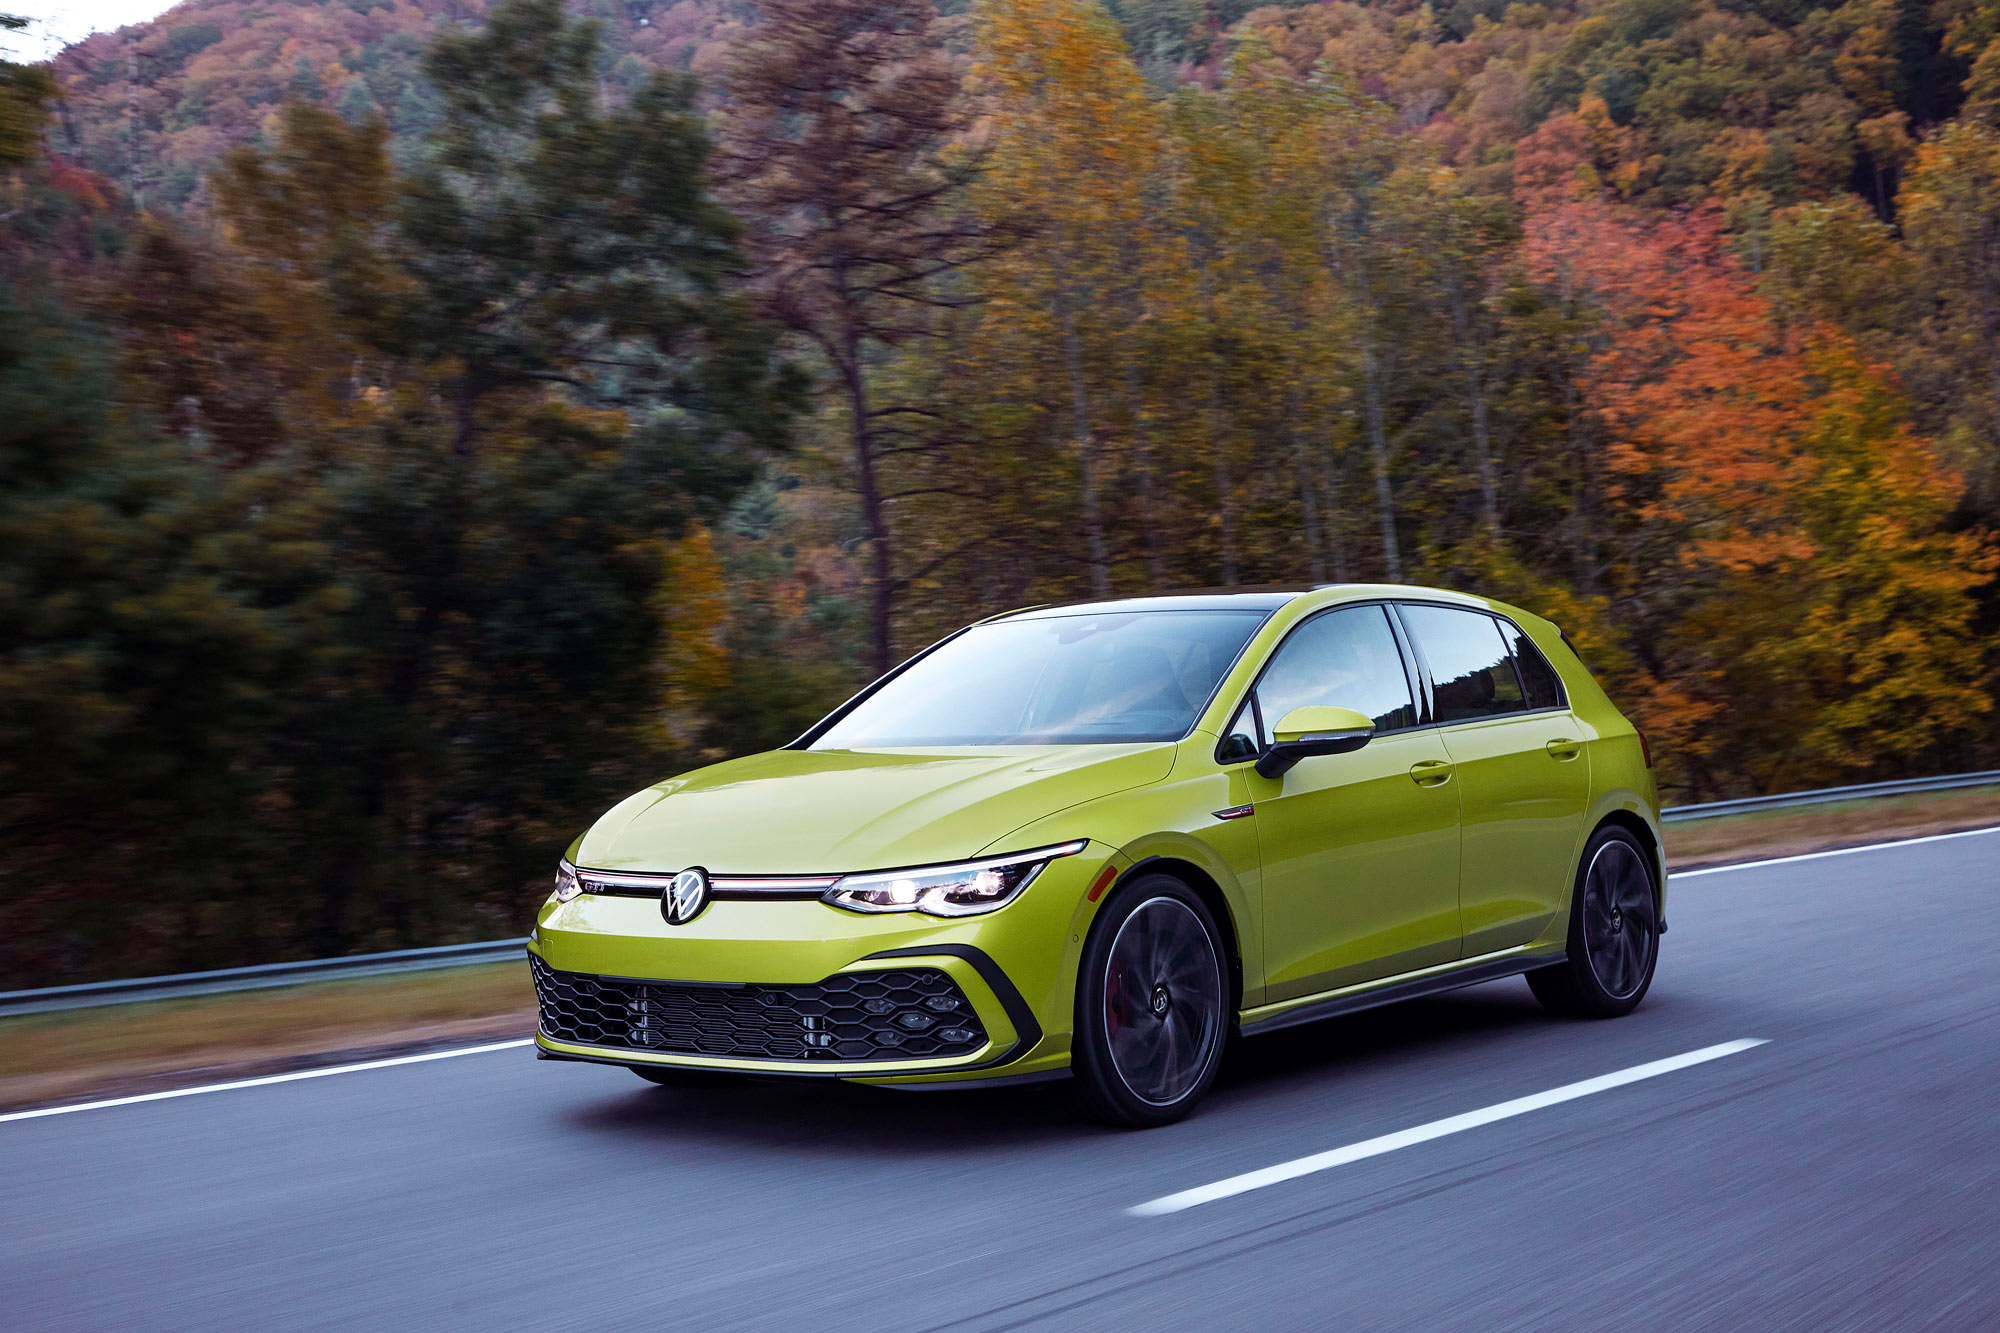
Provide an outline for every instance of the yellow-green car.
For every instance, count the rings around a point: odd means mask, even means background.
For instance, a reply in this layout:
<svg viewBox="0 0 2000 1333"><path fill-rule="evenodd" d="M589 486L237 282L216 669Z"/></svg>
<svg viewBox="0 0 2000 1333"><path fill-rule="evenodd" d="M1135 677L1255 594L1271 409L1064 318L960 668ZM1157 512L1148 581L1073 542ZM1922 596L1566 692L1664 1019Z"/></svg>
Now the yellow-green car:
<svg viewBox="0 0 2000 1333"><path fill-rule="evenodd" d="M1518 973L1557 1012L1608 1017L1631 1011L1650 986L1664 923L1657 797L1647 748L1549 621L1491 600L1414 586L1340 585L1313 589L1165 596L1016 611L958 631L875 682L789 746L686 773L625 799L571 846L529 941L543 1057L623 1064L656 1083L687 1085L747 1074L834 1077L907 1087L971 1086L1071 1076L1083 1111L1114 1124L1157 1125L1182 1117L1209 1088L1230 1038Z"/></svg>

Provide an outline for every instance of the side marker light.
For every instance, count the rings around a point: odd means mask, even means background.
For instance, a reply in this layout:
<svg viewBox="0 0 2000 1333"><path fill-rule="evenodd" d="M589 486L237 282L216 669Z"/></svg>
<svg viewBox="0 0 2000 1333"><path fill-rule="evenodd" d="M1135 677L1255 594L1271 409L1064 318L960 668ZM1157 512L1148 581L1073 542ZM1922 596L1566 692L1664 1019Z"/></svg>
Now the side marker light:
<svg viewBox="0 0 2000 1333"><path fill-rule="evenodd" d="M1115 880L1117 876L1117 867L1111 864L1107 864L1092 885L1087 894L1087 901L1095 903Z"/></svg>

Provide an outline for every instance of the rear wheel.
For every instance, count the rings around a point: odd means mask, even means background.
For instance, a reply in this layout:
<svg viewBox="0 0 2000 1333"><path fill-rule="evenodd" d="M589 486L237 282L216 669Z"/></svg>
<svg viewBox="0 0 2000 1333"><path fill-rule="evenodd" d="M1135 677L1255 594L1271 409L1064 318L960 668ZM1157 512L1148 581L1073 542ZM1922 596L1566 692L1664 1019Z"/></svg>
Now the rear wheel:
<svg viewBox="0 0 2000 1333"><path fill-rule="evenodd" d="M1079 1109L1093 1119L1120 1126L1149 1127L1171 1123L1187 1114L1213 1083L1230 1025L1228 975L1219 931L1207 907L1184 883L1170 876L1153 873L1121 886L1099 915L1083 952L1077 1002L1073 1075Z"/></svg>
<svg viewBox="0 0 2000 1333"><path fill-rule="evenodd" d="M1528 973L1528 982L1538 1000L1552 1012L1578 1017L1617 1017L1636 1009L1648 989L1656 968L1659 941L1657 888L1652 859L1628 830L1609 825L1596 833L1585 849L1572 899L1567 957L1560 965Z"/></svg>

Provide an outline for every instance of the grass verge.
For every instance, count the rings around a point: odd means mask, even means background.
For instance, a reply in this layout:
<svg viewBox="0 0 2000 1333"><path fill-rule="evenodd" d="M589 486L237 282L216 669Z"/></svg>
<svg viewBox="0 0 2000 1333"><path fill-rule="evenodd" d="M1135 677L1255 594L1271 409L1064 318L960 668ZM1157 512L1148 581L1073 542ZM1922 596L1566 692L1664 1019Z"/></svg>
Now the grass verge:
<svg viewBox="0 0 2000 1333"><path fill-rule="evenodd" d="M523 963L502 963L0 1019L0 1110L102 1096L116 1096L368 1058L382 1054L532 1034L534 1021L532 986ZM2000 823L2000 786L1757 813L1667 826L1669 865L1676 869L1808 852Z"/></svg>
<svg viewBox="0 0 2000 1333"><path fill-rule="evenodd" d="M1666 825L1665 834L1670 869L1684 869L1698 866L1789 855L2000 824L2000 785L1776 810Z"/></svg>
<svg viewBox="0 0 2000 1333"><path fill-rule="evenodd" d="M529 1035L534 1027L534 995L525 962L508 962L231 993L34 1014L0 1020L0 1108L10 1109L93 1096L118 1096L364 1058L388 1048L407 1049Z"/></svg>

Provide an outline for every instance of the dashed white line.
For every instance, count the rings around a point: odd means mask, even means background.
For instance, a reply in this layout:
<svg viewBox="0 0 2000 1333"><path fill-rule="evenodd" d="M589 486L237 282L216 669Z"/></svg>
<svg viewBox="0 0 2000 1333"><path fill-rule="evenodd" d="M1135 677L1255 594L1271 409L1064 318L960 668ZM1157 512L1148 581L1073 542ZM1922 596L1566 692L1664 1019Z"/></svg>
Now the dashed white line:
<svg viewBox="0 0 2000 1333"><path fill-rule="evenodd" d="M251 1088L517 1048L533 1044L526 1038L471 1047L452 1049L220 1083L181 1088L145 1094L0 1114L0 1123L136 1104L231 1090Z"/></svg>
<svg viewBox="0 0 2000 1333"><path fill-rule="evenodd" d="M1127 1210L1130 1215L1142 1217L1163 1216L1472 1129L1721 1058L1765 1044L1765 1039L1746 1038L1727 1042L1618 1071L1235 1176L1142 1203Z"/></svg>

